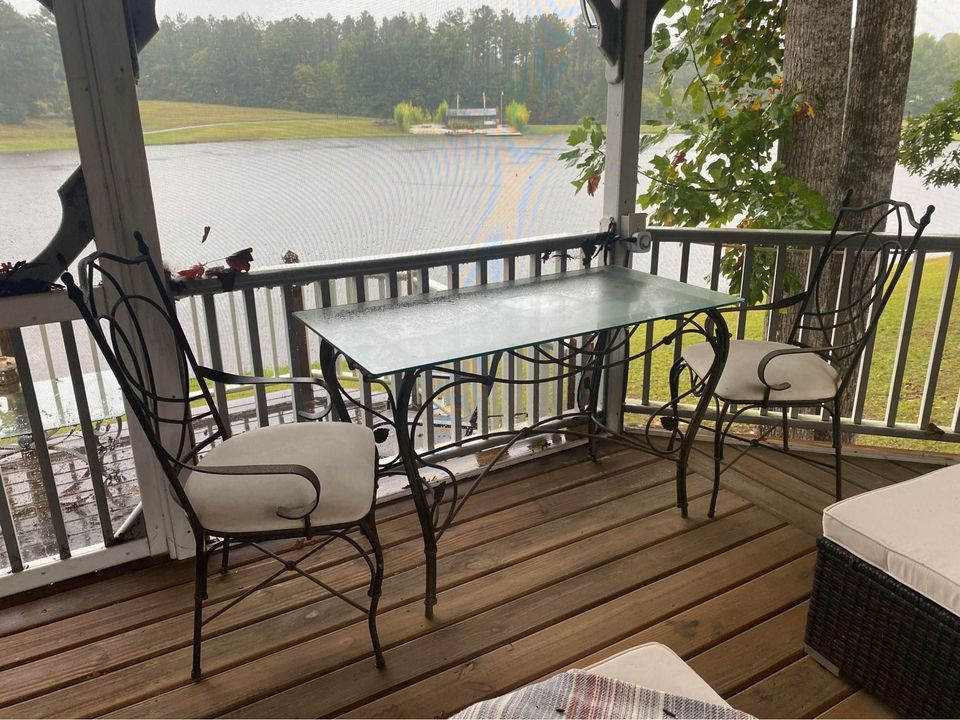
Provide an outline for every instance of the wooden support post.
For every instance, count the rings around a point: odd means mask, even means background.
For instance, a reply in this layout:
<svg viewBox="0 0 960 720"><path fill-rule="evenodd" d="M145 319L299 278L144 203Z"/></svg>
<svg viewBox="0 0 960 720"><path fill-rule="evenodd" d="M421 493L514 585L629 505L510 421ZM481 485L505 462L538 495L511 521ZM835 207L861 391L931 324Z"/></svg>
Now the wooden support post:
<svg viewBox="0 0 960 720"><path fill-rule="evenodd" d="M624 44L622 80L608 85L606 162L604 176L604 215L614 219L621 236L630 236L629 218L636 210L638 160L643 69L643 54L647 0L618 0L626 4L622 17L625 27L622 35ZM623 403L628 369L624 367L607 371L603 404L606 425L612 429L621 430L623 425ZM613 250L612 264L629 265L631 252L625 247L618 247ZM611 353L610 361L622 360L626 355L623 349Z"/></svg>
<svg viewBox="0 0 960 720"><path fill-rule="evenodd" d="M158 266L163 266L144 143L123 0L56 0L55 14L79 150L92 213L97 249L125 256L138 255L133 234L138 230L145 239ZM166 553L177 559L194 554L195 543L183 512L174 503L164 475L147 440L136 422L131 422L130 433L152 555ZM152 358L160 395L176 396L181 390L174 358L165 365L161 354ZM118 275L126 291L155 296L157 291L143 274L122 269ZM148 347L169 347L169 332L158 322L143 325ZM176 448L175 437L162 440Z"/></svg>

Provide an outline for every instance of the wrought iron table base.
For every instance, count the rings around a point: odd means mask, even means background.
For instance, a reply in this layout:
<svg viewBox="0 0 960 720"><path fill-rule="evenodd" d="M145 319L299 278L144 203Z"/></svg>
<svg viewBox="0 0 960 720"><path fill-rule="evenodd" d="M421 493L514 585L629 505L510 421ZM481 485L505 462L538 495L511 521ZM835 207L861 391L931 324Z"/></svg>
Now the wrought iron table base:
<svg viewBox="0 0 960 720"><path fill-rule="evenodd" d="M638 328L648 323L592 333L581 346L565 340L558 343L567 351L553 355L537 345L532 356L513 350L492 353L493 361L485 375L466 371L459 364L415 368L403 372L395 395L383 379L366 376L366 382L380 385L385 390L390 416L362 403L339 386L336 360L342 354L326 341L321 342L321 367L326 383L339 391L332 394L331 401L336 419L350 421L347 401L373 418L373 428L391 428L396 434L398 455L382 460L379 469L381 475L406 475L423 536L426 571L425 615L432 618L437 598L437 542L481 482L518 441L537 435L560 435L587 440L591 457L596 460L596 444L600 439L676 461L677 465L677 504L684 518L687 514L686 476L690 451L727 356L730 334L721 312L711 309L675 321L677 328L641 352L630 354L630 340ZM484 403L496 384L514 387L572 378L576 380L577 409L536 421L521 428L475 435L475 415L465 437L421 453L416 447L415 430L420 426L426 409L443 394L465 384L479 384L484 390L478 403ZM680 393L681 372L670 372L671 399L649 417L640 436L607 426L599 405L605 371L624 369L631 362L691 334L711 343L716 360L704 379L689 374L690 388ZM429 459L442 451L481 440L503 438L504 442L493 459L480 471L461 498L455 475L447 467ZM498 367L504 356L530 363L558 366L557 374L548 378L526 379L497 377ZM414 406L418 378L426 372L447 376L448 380ZM445 474L451 482L431 485L420 474L425 466ZM677 405L689 396L696 399L696 409L689 419L680 419ZM658 417L668 433L662 437L651 432ZM449 486L452 495L444 513L442 507Z"/></svg>

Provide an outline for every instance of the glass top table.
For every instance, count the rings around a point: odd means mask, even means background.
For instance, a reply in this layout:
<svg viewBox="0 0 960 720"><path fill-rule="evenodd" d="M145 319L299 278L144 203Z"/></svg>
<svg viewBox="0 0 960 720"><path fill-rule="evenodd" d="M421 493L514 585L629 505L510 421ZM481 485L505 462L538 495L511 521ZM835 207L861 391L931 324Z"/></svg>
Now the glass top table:
<svg viewBox="0 0 960 720"><path fill-rule="evenodd" d="M692 443L726 358L729 333L720 309L741 304L740 298L626 268L605 266L538 277L294 313L296 318L321 337L320 362L336 420L351 421L346 401L363 410L367 424L396 433L397 457L378 459L378 473L406 475L423 533L425 565L425 612L429 618L437 598L437 541L482 480L513 444L536 433L558 434L585 439L594 458L597 439L606 438L627 447L646 450L677 462L677 502L684 517L687 511L686 470ZM675 387L681 374L670 370L672 398L695 397L698 407L682 428L675 401L663 406L673 419L662 448L653 447L647 433L639 440L606 423L606 411L598 405L604 382L614 367L624 370L632 359L648 354L670 341L665 338L634 355L626 352L633 329L650 322L669 318L679 320L672 337L693 333L712 343L716 351L710 370L697 386L682 394ZM496 371L501 358L527 348L590 335L590 341L565 344L562 352L527 358L523 361L556 365L556 380L575 386L575 401L544 418L537 415L515 426L511 409L505 426L495 431L469 422L465 432L459 412L453 438L447 445L418 447L417 428L432 421L420 419L438 394L480 381L486 390L476 401L476 416L496 385L512 399L515 387L542 382ZM461 494L456 488L443 511L444 485L429 485L420 474L423 467L439 468L457 489L456 476L437 461L437 452L489 439L500 447ZM337 371L338 352L373 379L396 374L398 383L379 382L391 399L391 415L383 414L344 390ZM425 376L423 392L418 391L419 376L442 366L444 379L438 391ZM490 355L490 365L476 373L456 362Z"/></svg>
<svg viewBox="0 0 960 720"><path fill-rule="evenodd" d="M540 277L355 304L295 312L298 319L374 377L416 369L572 337L742 303L740 298L635 270L614 266L604 266Z"/></svg>

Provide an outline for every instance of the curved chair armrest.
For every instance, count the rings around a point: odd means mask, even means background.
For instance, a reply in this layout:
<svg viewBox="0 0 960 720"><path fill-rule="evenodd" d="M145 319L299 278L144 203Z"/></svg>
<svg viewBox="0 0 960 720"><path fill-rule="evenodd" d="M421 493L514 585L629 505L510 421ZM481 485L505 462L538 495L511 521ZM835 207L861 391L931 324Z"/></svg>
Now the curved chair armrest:
<svg viewBox="0 0 960 720"><path fill-rule="evenodd" d="M770 390L777 391L783 391L792 387L791 383L785 381L777 384L772 384L766 380L766 369L770 362L779 357L789 355L813 353L818 354L828 353L835 350L843 349L850 346L848 345L825 347L801 347L799 346L771 351L762 358L758 366L758 376L761 383Z"/></svg>
<svg viewBox="0 0 960 720"><path fill-rule="evenodd" d="M332 392L327 384L322 378L308 377L269 377L238 375L203 366L198 366L199 374L205 379L215 382L233 385L257 385L261 386L290 384L297 385L316 385L321 387L329 393ZM330 413L332 405L328 405L326 411L315 413L302 411L298 413L301 418L308 420L319 420L325 417Z"/></svg>
<svg viewBox="0 0 960 720"><path fill-rule="evenodd" d="M321 487L319 479L314 471L302 465L285 463L272 465L267 464L259 465L229 466L183 466L191 472L197 472L221 475L297 475L307 480L314 489L315 497L312 503L306 506L306 511L302 508L286 508L281 506L277 507L276 514L281 517L292 520L306 519L318 507L321 491Z"/></svg>

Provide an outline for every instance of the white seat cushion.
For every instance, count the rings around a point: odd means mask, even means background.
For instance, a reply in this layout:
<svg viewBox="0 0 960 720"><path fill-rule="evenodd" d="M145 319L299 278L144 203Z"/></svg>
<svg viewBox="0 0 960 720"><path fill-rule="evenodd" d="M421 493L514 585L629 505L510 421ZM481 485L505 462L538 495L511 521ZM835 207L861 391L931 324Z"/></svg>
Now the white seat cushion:
<svg viewBox="0 0 960 720"><path fill-rule="evenodd" d="M909 587L960 616L960 464L936 470L914 479L852 497L829 506L823 513L823 528L825 537Z"/></svg>
<svg viewBox="0 0 960 720"><path fill-rule="evenodd" d="M730 707L708 684L668 647L659 643L648 643L624 651L585 669L586 671L650 689L695 699L726 707Z"/></svg>
<svg viewBox="0 0 960 720"><path fill-rule="evenodd" d="M210 450L197 466L228 466L292 464L302 465L316 472L321 488L319 504L311 515L311 525L315 527L356 522L367 514L374 499L376 451L372 430L361 425L337 422L305 422L264 427L237 434ZM304 528L303 520L281 518L276 514L279 507L308 509L315 499L315 491L308 480L296 475L221 475L192 471L185 479L185 491L202 525L208 530L227 534L276 531Z"/></svg>
<svg viewBox="0 0 960 720"><path fill-rule="evenodd" d="M769 402L792 403L833 399L839 386L839 375L836 369L817 354L811 352L781 356L771 361L767 367L765 377L771 385L789 381L791 388L781 391L770 391ZM795 346L782 343L751 340L735 340L730 343L728 358L716 389L716 395L725 401L750 403L763 401L766 387L759 379L758 368L763 357L774 350L795 348ZM704 342L683 349L682 356L693 371L700 377L704 377L709 371L714 359L714 353L709 343Z"/></svg>

